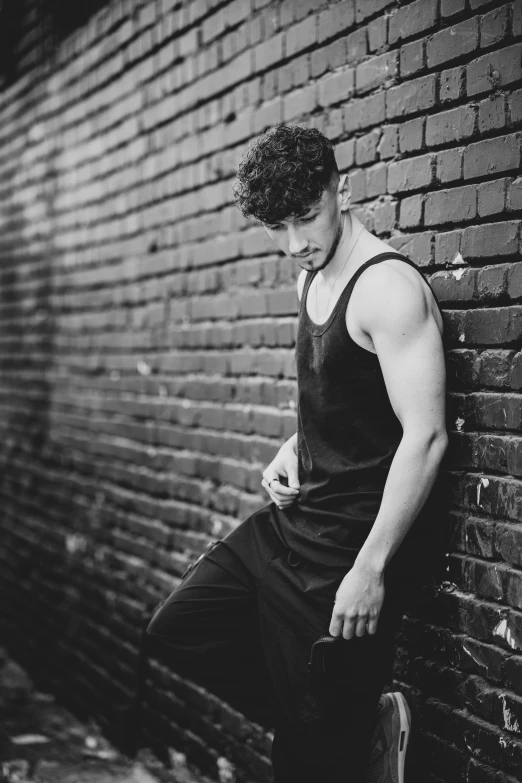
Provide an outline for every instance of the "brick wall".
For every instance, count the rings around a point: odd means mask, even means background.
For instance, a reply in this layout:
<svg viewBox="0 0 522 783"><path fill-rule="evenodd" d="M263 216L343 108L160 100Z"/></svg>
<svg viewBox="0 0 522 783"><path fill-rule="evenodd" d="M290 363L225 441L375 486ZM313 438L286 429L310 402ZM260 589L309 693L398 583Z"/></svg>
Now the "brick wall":
<svg viewBox="0 0 522 783"><path fill-rule="evenodd" d="M352 177L356 213L368 228L414 259L431 281L445 310L451 444L444 471L450 497L450 551L445 580L404 617L395 676L410 698L415 720L411 769L421 783L513 783L522 779L522 265L519 259L521 211L522 3L475 0L281 0L115 0L77 22L58 0L5 1L2 7L2 78L0 96L0 306L1 622L4 638L45 687L54 689L72 707L114 724L114 707L131 688L140 625L156 603L176 585L187 563L267 500L260 490L260 473L283 440L295 431L295 270L259 227L243 219L233 204L231 186L238 156L250 138L274 122L312 122L335 141L339 165ZM158 750L177 747L216 778L216 758L224 755L238 767L238 780L267 781L270 736L200 690L178 679L161 658L152 666L146 715L149 740Z"/></svg>

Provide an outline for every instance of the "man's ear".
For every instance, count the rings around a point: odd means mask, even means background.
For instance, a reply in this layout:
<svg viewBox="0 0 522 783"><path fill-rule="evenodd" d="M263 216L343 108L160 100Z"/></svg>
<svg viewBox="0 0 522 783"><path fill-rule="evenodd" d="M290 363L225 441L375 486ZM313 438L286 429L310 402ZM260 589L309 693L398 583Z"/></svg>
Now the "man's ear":
<svg viewBox="0 0 522 783"><path fill-rule="evenodd" d="M350 180L348 174L342 174L340 178L338 186L338 195L340 199L340 204L341 212L347 211L350 207L351 193L351 185Z"/></svg>

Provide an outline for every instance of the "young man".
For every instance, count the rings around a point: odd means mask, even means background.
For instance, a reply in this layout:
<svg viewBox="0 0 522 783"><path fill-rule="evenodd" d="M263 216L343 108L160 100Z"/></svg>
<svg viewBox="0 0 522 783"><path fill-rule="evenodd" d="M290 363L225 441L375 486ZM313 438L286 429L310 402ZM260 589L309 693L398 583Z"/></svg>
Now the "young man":
<svg viewBox="0 0 522 783"><path fill-rule="evenodd" d="M275 783L367 783L372 735L380 705L380 728L389 752L372 773L375 783L402 783L408 726L407 708L400 694L380 699L384 685L391 680L395 630L401 615L401 586L417 578L426 564L427 542L435 523L436 479L447 442L445 427L445 376L441 313L429 286L414 265L364 228L350 210L349 179L339 175L331 143L316 129L276 125L251 144L239 166L235 186L236 201L243 214L257 218L288 258L302 268L297 285L300 307L297 346L298 429L263 472L262 484L272 501L202 555L148 625L149 638L161 638L171 646L174 667L217 694L251 718L275 729L272 756ZM403 731L402 749L397 746L397 728Z"/></svg>

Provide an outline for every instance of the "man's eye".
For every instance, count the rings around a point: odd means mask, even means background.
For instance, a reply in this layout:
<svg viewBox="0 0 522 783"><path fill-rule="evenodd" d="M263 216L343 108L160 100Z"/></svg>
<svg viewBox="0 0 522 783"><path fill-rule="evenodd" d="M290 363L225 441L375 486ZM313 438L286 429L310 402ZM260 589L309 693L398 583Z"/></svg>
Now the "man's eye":
<svg viewBox="0 0 522 783"><path fill-rule="evenodd" d="M267 226L267 228L271 231L275 231L281 229L281 226Z"/></svg>
<svg viewBox="0 0 522 783"><path fill-rule="evenodd" d="M303 218L301 218L302 222L310 222L314 220L316 216L317 215L314 215L309 217Z"/></svg>

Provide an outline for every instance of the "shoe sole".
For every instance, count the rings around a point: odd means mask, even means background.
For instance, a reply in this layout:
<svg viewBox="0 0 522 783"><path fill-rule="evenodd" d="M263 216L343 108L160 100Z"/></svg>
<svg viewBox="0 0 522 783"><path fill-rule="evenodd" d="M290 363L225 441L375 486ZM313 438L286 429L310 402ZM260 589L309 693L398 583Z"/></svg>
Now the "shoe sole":
<svg viewBox="0 0 522 783"><path fill-rule="evenodd" d="M393 744L394 751L392 757L392 773L394 783L404 783L404 773L406 753L409 737L411 725L411 713L405 698L402 693L398 692L386 694L392 698L397 709L398 713L398 724L394 721L393 732L398 739Z"/></svg>

